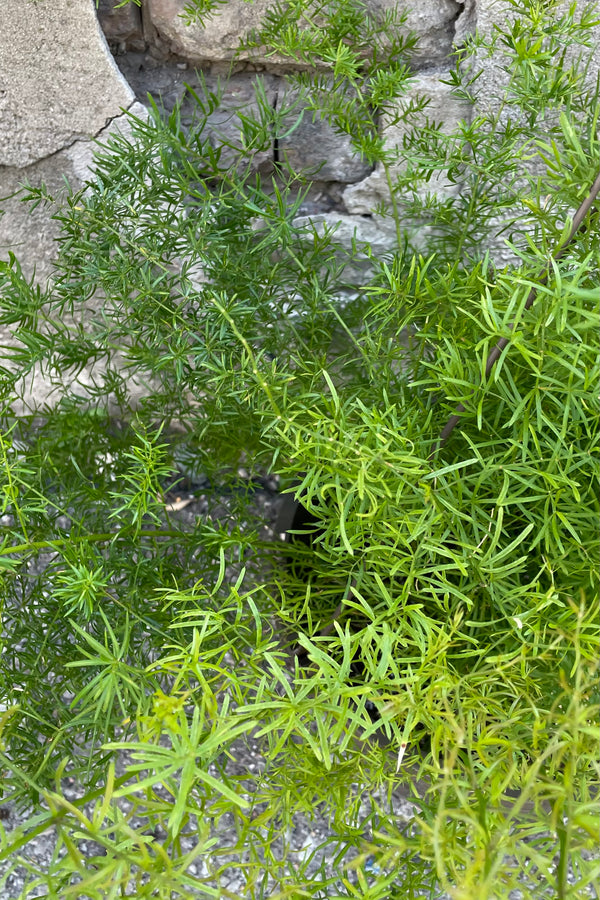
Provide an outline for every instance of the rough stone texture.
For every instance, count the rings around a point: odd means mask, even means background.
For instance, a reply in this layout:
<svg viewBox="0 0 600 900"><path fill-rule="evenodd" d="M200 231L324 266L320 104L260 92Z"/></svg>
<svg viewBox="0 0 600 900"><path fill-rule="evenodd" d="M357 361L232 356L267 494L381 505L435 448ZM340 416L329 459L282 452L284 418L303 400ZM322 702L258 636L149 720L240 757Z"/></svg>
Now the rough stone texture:
<svg viewBox="0 0 600 900"><path fill-rule="evenodd" d="M0 196L5 198L0 219L0 257L6 258L9 249L18 255L25 270L43 279L49 272L57 226L51 219L52 210L41 206L32 211L14 195L22 183L29 182L35 186L45 181L51 193L60 195L64 190L64 177L77 187L86 179L86 168L77 162L78 154L86 153L91 156L90 141L121 116L123 108L131 106L134 96L113 61L98 25L92 0L54 0L50 3L33 4L28 0L0 0L0 77L4 92L0 91Z"/></svg>
<svg viewBox="0 0 600 900"><path fill-rule="evenodd" d="M315 172L315 179L326 182L354 183L360 181L371 171L372 167L362 159L353 147L348 136L339 133L322 117L306 110L299 125L291 130L296 117L296 112L289 117L289 130L284 127L284 132L278 139L278 152L280 159L285 158L295 171ZM286 91L282 100L283 104L291 95Z"/></svg>
<svg viewBox="0 0 600 900"><path fill-rule="evenodd" d="M169 114L177 103L181 103L181 121L185 128L200 120L205 126L205 134L215 147L223 145L222 158L223 163L233 163L242 144L241 127L237 112L247 115L256 113L258 106L254 86L254 78L239 74L220 80L218 76L198 72L183 62L159 61L148 54L130 53L119 58L121 70L141 103L147 103L148 92L164 112ZM276 104L281 82L280 76L263 73L261 77L266 101L272 108ZM265 174L273 169L273 143L255 153L252 159L253 166ZM221 90L221 105L206 117L199 107L188 86L202 99Z"/></svg>
<svg viewBox="0 0 600 900"><path fill-rule="evenodd" d="M335 212L329 213L295 217L293 224L300 232L305 231L308 239L313 228L319 233L330 232L335 243L348 250L355 246L360 251L362 245L366 252L354 258L352 265L348 265L344 271L344 276L348 282L357 285L368 283L372 273L371 256L380 258L385 254L393 251L397 244L395 227L391 219L380 216L371 216L367 217L346 215Z"/></svg>
<svg viewBox="0 0 600 900"><path fill-rule="evenodd" d="M306 112L299 126L291 130L297 115L293 112L279 134L275 134L279 159L285 158L296 171L315 171L315 180L324 183L350 184L361 180L371 171L371 167L363 161L353 149L349 138L339 134L320 117L313 121L312 113ZM203 73L202 78L184 62L158 61L148 54L130 53L119 57L120 68L140 102L147 102L148 90L165 112L170 112L178 101L182 102L181 112L184 125L188 125L198 113L196 102L185 86L190 85L198 95L217 91L219 78L209 73ZM253 85L256 76L239 72L222 81L222 102L220 108L205 118L206 130L214 146L224 141L234 148L241 146L239 121L235 111L249 115L257 110L258 106ZM277 109L287 102L285 82L281 76L262 72L261 78L267 103ZM260 150L254 157L253 166L263 172L269 172L273 169L274 146ZM223 162L233 162L236 151L225 146L222 155Z"/></svg>
<svg viewBox="0 0 600 900"><path fill-rule="evenodd" d="M495 115L499 110L502 99L502 93L509 80L502 55L499 51L491 58L484 54L479 60L481 74L473 87L475 98L472 116ZM477 28L485 36L491 36L496 26L505 27L511 14L494 0L475 0ZM600 79L600 26L596 25L596 39L588 50L573 43L566 47L566 65L570 60L574 61L583 48L590 59L586 74L586 81L591 91ZM509 217L507 212L497 220L497 236L491 241L490 249L498 265L513 264L516 260L514 252L507 244L506 235L503 230ZM547 167L540 158L534 158L527 163L529 172L536 174L543 175ZM567 15L572 4L570 0L561 0L556 11L557 17ZM577 5L576 20L587 5L580 0ZM514 120L516 110L505 110L500 116L505 118L509 116ZM543 124L537 123L538 136L543 139ZM600 5L595 4L596 14L600 13ZM522 208L517 206L517 216Z"/></svg>
<svg viewBox="0 0 600 900"><path fill-rule="evenodd" d="M508 79L501 56L498 54L491 59L486 57L481 61L482 73L474 87L476 98L476 111L486 112L498 109L502 87L507 83ZM482 34L488 36L492 34L495 25L504 26L508 18L506 8L501 6L494 0L476 0L476 15L477 27ZM591 62L586 75L586 82L591 88L595 85L600 74L600 26L596 25L596 39L590 48L591 54ZM562 0L556 11L557 16L567 15L572 4L572 0ZM567 59L576 57L582 48L572 43L567 49ZM588 4L581 1L577 4L579 15ZM600 15L600 6L596 5L596 13Z"/></svg>
<svg viewBox="0 0 600 900"><path fill-rule="evenodd" d="M92 0L55 0L35 4L27 0L0 0L0 165L24 167L67 146L76 139L92 137L132 102L133 96L108 53L98 25Z"/></svg>
<svg viewBox="0 0 600 900"><path fill-rule="evenodd" d="M335 241L343 246L350 247L355 240L358 245L362 244L370 246L375 254L388 251L393 248L396 238L393 225L390 220L379 217L357 217L334 213L329 213L312 216L301 216L294 219L294 226L299 229L312 225L321 230L327 229L333 231L335 235Z"/></svg>
<svg viewBox="0 0 600 900"><path fill-rule="evenodd" d="M349 137L339 134L322 118L313 119L311 114L306 114L298 128L278 141L278 150L280 158L284 157L296 172L315 172L314 177L322 181L330 181L351 184L359 181L371 171L372 166L364 161L353 147Z"/></svg>
<svg viewBox="0 0 600 900"><path fill-rule="evenodd" d="M50 3L34 4L27 0L0 0L0 82L4 86L0 93L0 197L4 197L0 222L0 258L6 258L9 251L16 253L28 275L35 272L42 281L49 273L58 225L51 218L53 210L42 206L33 211L14 194L24 182L38 185L45 182L51 194L60 196L65 188L64 177L78 188L88 172L78 159L82 154L91 159L91 139L99 135L122 115L122 109L131 105L135 98L113 61L98 25L93 0L54 0Z"/></svg>
<svg viewBox="0 0 600 900"><path fill-rule="evenodd" d="M444 73L421 73L417 77L406 98L426 96L430 102L425 114L431 120L440 124L443 131L450 132L461 119L469 119L471 112L471 106L452 96L450 87L440 81ZM389 192L382 168L378 166L375 171L360 183L349 187L344 191L343 198L347 211L352 214L370 214L377 203L389 203ZM434 190L439 194L446 196L458 193L459 187L440 176L434 176L428 184L428 190ZM399 146L408 129L403 123L383 127L389 146ZM395 170L392 166L392 177Z"/></svg>
<svg viewBox="0 0 600 900"><path fill-rule="evenodd" d="M214 13L203 27L197 24L187 26L181 16L187 0L145 0L150 20L160 36L167 44L172 52L194 62L215 60L220 61L233 58L241 38L245 37L258 26L265 12L269 8L271 0L255 0L251 3L240 0L229 0L219 11ZM257 58L256 54L243 53L241 59Z"/></svg>
<svg viewBox="0 0 600 900"><path fill-rule="evenodd" d="M8 167L0 167L0 194L3 198L1 208L3 214L0 218L0 258L6 259L10 251L15 254L29 278L34 272L42 282L50 274L51 260L54 255L54 241L58 233L58 224L50 218L55 209L40 205L33 211L29 205L23 203L19 195L20 189L25 182L37 187L45 183L51 195L60 197L66 190L63 175L77 185L64 149L50 158L20 169Z"/></svg>
<svg viewBox="0 0 600 900"><path fill-rule="evenodd" d="M127 43L132 48L144 50L144 34L141 10L134 2L130 2L127 6L121 7L114 6L117 0L99 0L98 11L98 19L105 36L110 43L119 44Z"/></svg>
<svg viewBox="0 0 600 900"><path fill-rule="evenodd" d="M23 169L11 168L0 168L0 190L3 196L10 195L1 203L5 216L0 217L0 258L7 258L10 251L15 254L26 276L45 284L52 274L52 264L56 253L55 241L59 234L59 224L51 218L67 190L65 180L74 188L80 188L91 176L90 168L96 143L92 140L79 140L49 157ZM52 403L53 388L49 381L38 372L22 388L23 402L13 403L13 411L18 415L40 408L43 404ZM39 205L35 210L20 200L20 188L25 182L37 187L43 183L56 201L50 206ZM131 121L124 114L112 120L96 137L101 143L117 131L128 135L131 131ZM78 377L79 382L89 385L102 374L103 365L93 371L83 372ZM8 346L15 342L10 328L2 326L0 330L0 345ZM134 405L145 391L135 380L130 382L129 391ZM135 102L130 111L140 118L146 115L146 109ZM64 383L69 384L69 376L65 376Z"/></svg>
<svg viewBox="0 0 600 900"><path fill-rule="evenodd" d="M0 195L2 199L0 222L0 258L6 259L11 251L16 255L26 275L44 283L51 273L59 224L52 220L55 207L42 205L33 210L20 200L20 188L25 182L37 187L43 182L58 202L66 191L65 178L75 190L88 179L95 138L103 139L123 122L123 109L132 106L134 96L115 64L98 25L93 0L57 0L36 4L26 0L0 0ZM49 398L50 385L38 376L27 386L25 405L38 406ZM3 327L0 331L0 344L11 344L11 330ZM140 106L136 113L146 114Z"/></svg>
<svg viewBox="0 0 600 900"><path fill-rule="evenodd" d="M43 282L50 274L55 253L54 243L59 231L58 223L51 218L56 208L40 205L33 209L21 200L21 188L26 183L36 187L45 184L49 192L59 202L67 190L65 180L74 188L80 187L89 176L95 142L90 140L79 140L45 159L23 168L9 167L0 167L0 194L3 198L1 208L4 215L0 217L0 258L6 259L11 251L17 256L26 275L30 277L35 273L39 281ZM98 140L103 141L114 131L128 132L129 122L123 115L112 120L110 124L97 135ZM130 110L136 115L145 116L147 110L135 102Z"/></svg>
<svg viewBox="0 0 600 900"><path fill-rule="evenodd" d="M183 99L186 92L186 82L195 86L199 83L194 69L184 61L177 62L157 59L148 52L128 52L124 54L119 54L117 58L120 71L141 103L148 104L148 93L150 93L159 106L169 113L178 102Z"/></svg>
<svg viewBox="0 0 600 900"><path fill-rule="evenodd" d="M462 47L470 36L475 33L477 26L477 0L463 0L463 10L455 21L453 42L455 47Z"/></svg>
<svg viewBox="0 0 600 900"><path fill-rule="evenodd" d="M446 59L452 50L455 22L462 12L464 0L392 0L370 0L369 4L374 13L379 12L386 13L390 11L406 14L406 19L403 28L417 35L418 41L413 57L413 64L417 66L431 66Z"/></svg>
<svg viewBox="0 0 600 900"><path fill-rule="evenodd" d="M206 132L212 145L222 148L220 163L232 165L239 159L239 152L244 145L241 123L237 113L250 116L258 115L259 106L252 80L242 75L233 75L224 83L220 107L205 118ZM252 167L266 173L272 171L274 154L273 142L267 146L251 149L248 153L247 162L251 161ZM280 80L276 76L262 75L264 98L270 107L275 106ZM199 112L197 103L189 93L184 100L182 108L182 117L185 125L198 117ZM205 78L206 88L209 92L217 88L217 80L213 75ZM198 83L197 90L202 97L204 88Z"/></svg>
<svg viewBox="0 0 600 900"><path fill-rule="evenodd" d="M96 137L94 141L76 141L64 151L65 162L72 172L73 182L85 183L90 177L93 161L93 157L98 143L102 144L106 142L111 135L120 134L130 138L132 134L132 122L127 114L123 113L122 115L112 120ZM141 119L146 119L147 115L146 107L135 101L129 107L127 112Z"/></svg>
<svg viewBox="0 0 600 900"><path fill-rule="evenodd" d="M194 61L205 61L231 59L240 40L259 24L266 10L273 4L272 0L254 0L253 4L240 0L228 0L202 27L198 25L186 26L181 16L186 0L146 0L149 16L160 37L167 43L172 52ZM416 33L420 40L414 55L414 65L431 64L442 60L451 52L455 21L462 11L463 3L456 0L405 0L406 23L403 27ZM256 62L285 66L285 59L278 57L268 57L258 51L242 52L239 59L251 59ZM396 0L369 0L369 5L373 13L403 10Z"/></svg>

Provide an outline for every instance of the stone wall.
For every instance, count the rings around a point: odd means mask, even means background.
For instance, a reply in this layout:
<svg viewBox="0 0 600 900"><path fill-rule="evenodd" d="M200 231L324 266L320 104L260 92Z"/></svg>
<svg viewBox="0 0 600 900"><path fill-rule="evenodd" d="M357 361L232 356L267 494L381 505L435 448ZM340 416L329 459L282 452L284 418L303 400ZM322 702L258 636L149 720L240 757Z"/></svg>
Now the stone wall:
<svg viewBox="0 0 600 900"><path fill-rule="evenodd" d="M270 102L276 107L286 90L285 75L292 67L289 60L255 51L234 55L240 39L258 24L270 0L231 0L203 27L186 25L181 15L186 0L144 0L141 9L133 5L116 9L118 0L101 0L98 18L123 76L143 104L149 91L169 111L179 99L186 113L185 82L200 90L201 86L196 71L200 71L209 89L215 89L217 79L227 73L229 77L220 110L208 122L214 142L236 141L234 109L247 109L253 105L253 82L259 72ZM315 221L337 226L337 239L348 243L355 237L370 242L378 252L394 247L395 231L388 221L372 216L374 206L387 199L387 187L380 171L374 170L353 152L348 138L338 135L326 122L307 115L292 133L276 140L270 152L262 152L255 163L265 175L272 170L277 156L283 154L293 168L318 172L302 208L299 225L309 216ZM454 98L441 80L446 75L454 47L476 28L475 0L424 0L402 3L395 0L369 0L368 5L375 13L393 9L406 12L406 31L415 33L419 41L410 61L415 74L412 94L430 98L430 115L448 128L472 111ZM392 143L402 138L398 128L387 130Z"/></svg>
<svg viewBox="0 0 600 900"><path fill-rule="evenodd" d="M30 213L16 195L20 183L45 181L53 191L59 189L65 177L75 188L85 181L93 140L123 123L123 111L138 103L139 114L150 93L169 111L179 99L191 110L192 102L187 100L185 83L200 87L199 71L211 90L219 77L230 73L221 108L210 117L209 128L216 144L223 136L236 143L234 109L247 109L253 105L253 81L260 72L269 102L277 106L286 90L284 77L291 61L252 50L234 57L240 39L258 24L272 0L227 0L203 27L185 24L182 15L187 0L142 0L120 7L117 0L0 0L0 197L6 198L0 207L0 259L12 250L19 255L27 271L34 271L43 279L50 269L56 227L47 208ZM307 115L297 129L278 139L254 160L262 172L269 173L282 153L296 168L318 172L300 214L340 225L338 236L350 239L354 233L374 242L377 249L393 247L393 231L371 214L375 206L389 197L384 177L351 152L349 140L336 134L325 122ZM444 83L454 52L476 28L489 32L506 8L495 0L365 0L374 13L397 9L406 12L406 29L416 34L419 42L410 62L414 71L413 94L430 98L429 115L447 129L479 112L456 99ZM493 59L486 61L478 83L481 106L494 104L502 74ZM381 125L391 145L402 139L402 128ZM589 76L593 84L600 69L600 40ZM459 187L438 183L437 190L458 191Z"/></svg>
<svg viewBox="0 0 600 900"><path fill-rule="evenodd" d="M222 134L235 143L234 109L251 107L253 100L253 82L260 73L269 103L277 105L286 89L284 75L291 68L289 60L249 51L233 59L240 38L257 25L271 0L228 0L204 27L185 25L181 16L186 0L142 0L141 8L132 3L119 9L117 0L81 0L0 0L0 199L0 260L15 252L27 272L42 280L50 273L57 231L51 208L39 206L33 213L17 196L22 183L46 183L51 191L60 194L65 178L75 189L86 182L95 139L105 137L112 129L126 127L126 109L143 116L150 92L168 111L180 99L186 115L186 83L200 86L199 71L210 89L222 75L230 74L221 108L210 117L209 127L216 143ZM369 241L377 253L394 246L394 234L387 221L372 214L375 206L388 198L386 180L352 153L347 139L339 136L324 122L307 115L298 129L277 139L253 161L262 172L269 173L283 152L295 167L319 170L299 216L338 226L337 239L351 241L353 237ZM406 28L418 34L418 47L410 62L414 71L413 93L430 98L429 114L445 129L480 112L457 100L444 83L454 52L476 28L488 33L506 9L494 0L366 0L373 10L399 9L405 1ZM484 63L478 103L483 107L495 104L502 72L493 59ZM390 143L400 142L403 130L380 123ZM593 85L600 70L600 40L588 78ZM440 181L435 188L446 192L460 189ZM2 344L11 336L0 333Z"/></svg>
<svg viewBox="0 0 600 900"><path fill-rule="evenodd" d="M51 191L59 191L65 178L76 188L85 181L93 141L119 125L124 110L131 109L136 100L146 105L148 91L169 110L185 93L185 82L200 85L196 72L202 71L209 89L230 69L239 39L258 23L270 0L229 0L204 28L185 25L181 16L186 0L143 0L141 8L134 3L117 9L120 0L100 0L97 12L95 0L0 0L0 197L4 198L0 220L0 259L12 251L19 256L27 272L35 271L41 279L50 272L56 226L48 209L39 208L32 214L16 195L20 184L45 182ZM385 193L380 176L352 153L348 140L336 134L326 123L306 116L302 125L255 161L266 174L273 166L276 153L285 154L294 167L319 170L301 213L343 223L339 234L351 236L356 228L382 248L390 246L394 238L384 224L365 223L364 217ZM407 28L416 32L420 41L412 62L416 75L414 91L432 96L437 116L449 124L468 112L453 100L439 80L444 76L455 40L473 30L476 20L475 0L421 0L407 3ZM275 105L282 96L289 61L247 53L237 59L220 108L209 122L216 143L223 134L232 141L231 110L252 105L254 77L260 72L270 101ZM374 10L387 10L396 0L369 0Z"/></svg>
<svg viewBox="0 0 600 900"><path fill-rule="evenodd" d="M48 271L55 228L48 211L40 208L32 214L14 195L20 184L46 182L50 189L59 189L65 177L77 184L79 180L75 172L79 157L90 149L90 142L135 102L134 96L106 51L92 3L87 0L54 0L50 3L34 4L26 0L0 0L0 197L4 198L0 210L0 257L5 259L10 249L19 256L29 272L35 265L40 276Z"/></svg>

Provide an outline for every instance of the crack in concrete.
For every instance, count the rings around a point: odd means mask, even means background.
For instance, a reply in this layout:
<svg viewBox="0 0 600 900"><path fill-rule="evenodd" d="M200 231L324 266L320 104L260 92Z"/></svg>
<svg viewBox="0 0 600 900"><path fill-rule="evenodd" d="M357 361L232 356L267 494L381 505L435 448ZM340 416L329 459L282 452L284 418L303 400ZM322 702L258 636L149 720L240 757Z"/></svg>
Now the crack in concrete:
<svg viewBox="0 0 600 900"><path fill-rule="evenodd" d="M21 171L25 172L47 161L50 161L78 144L88 144L93 142L99 138L102 133L112 125L112 123L126 115L138 101L134 97L131 101L128 106L122 108L120 113L107 118L102 126L96 132L91 135L78 134L74 136L64 145L49 153L23 165L0 165L0 171L4 170Z"/></svg>
<svg viewBox="0 0 600 900"><path fill-rule="evenodd" d="M47 157L43 159L51 158L64 150L68 150L77 144L82 144L91 143L96 140L116 121L124 117L138 101L134 96L126 107L122 107L119 113L106 119L104 125L99 128L99 130L90 136L77 136L62 148Z"/></svg>
<svg viewBox="0 0 600 900"><path fill-rule="evenodd" d="M99 135L111 125L116 120L121 118L129 112L136 103L137 100L134 96L128 106L122 107L120 113L108 118L104 126L91 138L88 140L94 140L98 139Z"/></svg>

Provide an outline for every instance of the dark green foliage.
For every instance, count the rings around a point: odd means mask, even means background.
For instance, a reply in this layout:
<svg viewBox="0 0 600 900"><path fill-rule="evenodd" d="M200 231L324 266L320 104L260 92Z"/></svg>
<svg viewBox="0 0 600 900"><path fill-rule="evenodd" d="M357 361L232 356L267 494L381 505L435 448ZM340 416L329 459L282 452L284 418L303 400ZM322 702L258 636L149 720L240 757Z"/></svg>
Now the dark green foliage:
<svg viewBox="0 0 600 900"><path fill-rule="evenodd" d="M3 372L2 501L2 748L6 796L36 803L29 827L4 840L9 855L53 823L66 853L34 877L24 896L89 897L290 896L383 898L452 895L458 898L529 896L587 897L599 868L592 851L597 828L598 644L598 311L599 213L596 207L529 309L526 302L598 172L598 97L588 93L572 46L591 40L594 17L531 2L510 4L516 17L488 41L475 38L450 77L459 96L477 93L476 67L486 52L505 48L507 83L500 107L447 135L430 122L410 131L397 159L378 137L377 114L394 109L403 121L424 112L420 99L403 107L410 40L392 35L387 50L373 41L360 5L323 5L323 29L296 29L304 3L277 8L258 40L299 59L328 63L328 77L309 85L316 109L353 137L358 152L381 167L394 193L389 210L400 238L398 250L378 259L366 247L341 248L332 232L293 225L307 179L284 164L269 182L254 174L250 154L287 126L297 103L273 112L259 88L257 121L242 118L238 167L225 164L204 135L204 117L219 97L198 98L198 120L185 130L177 113L134 121L132 138L114 137L97 155L93 180L60 210L61 234L55 281L45 292L24 280L17 259L2 265L1 323L13 325L15 339ZM300 499L317 527L310 546L260 541L250 495L236 489L235 473L242 462L252 474L269 469ZM232 522L183 524L163 504L183 459L206 477L229 483ZM18 388L37 367L56 384L56 401L35 420L14 417ZM318 813L331 824L330 836L312 855L293 856L287 830L299 817ZM487 250L501 220L517 261L501 268ZM244 772L235 761L244 740L259 742L263 770ZM437 173L464 186L458 196L425 195L422 187ZM399 791L412 796L417 812L409 822L393 813ZM426 256L411 243L414 219L430 230ZM81 788L77 802L66 801L60 779L69 774ZM486 376L488 354L502 336L510 343ZM460 424L440 448L440 434L460 403ZM350 273L369 258L368 283L356 288ZM240 876L236 894L218 886L232 869ZM85 858L80 841L95 842L97 856ZM144 388L135 405L129 391L134 380Z"/></svg>

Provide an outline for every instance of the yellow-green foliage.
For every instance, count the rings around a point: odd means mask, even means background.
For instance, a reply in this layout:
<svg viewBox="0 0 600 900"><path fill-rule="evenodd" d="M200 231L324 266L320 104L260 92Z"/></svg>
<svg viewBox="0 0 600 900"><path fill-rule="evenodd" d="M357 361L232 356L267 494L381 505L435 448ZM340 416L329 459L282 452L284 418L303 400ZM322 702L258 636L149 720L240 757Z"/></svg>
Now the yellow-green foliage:
<svg viewBox="0 0 600 900"><path fill-rule="evenodd" d="M537 2L507 3L507 26L464 49L450 81L463 98L477 93L476 61L494 46L509 74L502 106L447 135L428 124L406 136L401 170L379 136L376 117L401 100L411 77L403 56L412 43L396 35L386 54L358 3L323 4L318 29L295 27L308 8L304 0L272 11L257 42L330 68L311 96L325 116L389 177L398 251L371 260L368 283L347 291L348 273L365 248L343 251L333 233L292 226L307 180L281 162L276 178L261 181L250 169L248 152L269 142L299 108L272 110L259 87L257 119L241 118L247 148L233 168L204 135L206 115L220 100L198 98L198 118L191 129L157 111L97 152L94 179L60 208L61 239L54 283L44 292L25 280L15 257L1 267L1 321L15 332L2 382L4 432L0 446L3 622L1 748L5 796L34 807L27 825L3 838L4 856L18 864L32 838L54 826L58 850L47 872L32 870L23 897L267 897L458 898L587 897L598 874L598 309L599 219L597 206L528 309L527 300L597 174L599 100L580 77L597 24L592 11ZM248 497L238 492L234 527L200 522L187 530L159 502L163 483L183 454L198 470L224 482L240 461L253 472L268 468L301 498L316 523L312 549L290 545L282 562L275 545L259 540ZM37 368L56 379L58 401L42 418L15 422L11 407L20 385ZM315 851L295 856L289 838L294 822L319 814L330 835ZM499 269L486 248L501 218L513 240L516 264ZM428 197L422 187L440 171L464 186L458 198ZM414 217L430 228L430 252L415 253L402 227ZM249 772L234 763L249 738L260 747L264 764ZM129 407L127 379L145 379L148 393L135 412ZM414 817L402 820L393 809L400 790L414 799ZM489 375L485 371L489 351L504 336L509 343ZM439 434L460 403L460 421L442 447ZM66 774L79 784L78 800L63 793ZM395 106L408 119L425 105ZM96 380L77 376L94 361ZM32 203L47 199L41 188L30 191ZM244 887L225 889L233 871ZM190 17L208 6L189 2Z"/></svg>

